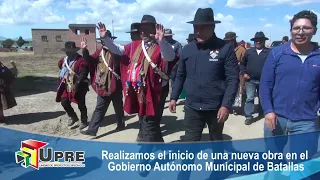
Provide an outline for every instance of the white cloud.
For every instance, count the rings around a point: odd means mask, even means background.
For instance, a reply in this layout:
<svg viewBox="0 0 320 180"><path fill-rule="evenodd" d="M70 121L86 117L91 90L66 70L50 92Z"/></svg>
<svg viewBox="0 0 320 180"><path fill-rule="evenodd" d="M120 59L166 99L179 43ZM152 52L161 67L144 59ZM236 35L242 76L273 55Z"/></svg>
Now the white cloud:
<svg viewBox="0 0 320 180"><path fill-rule="evenodd" d="M320 3L320 0L269 0L265 1L249 0L227 0L227 4L226 5L227 7L236 8L243 8L257 6L273 6L282 4L299 5L313 3Z"/></svg>
<svg viewBox="0 0 320 180"><path fill-rule="evenodd" d="M284 19L288 21L290 21L293 17L294 16L286 15L285 15Z"/></svg>
<svg viewBox="0 0 320 180"><path fill-rule="evenodd" d="M111 29L112 20L114 20L114 30L118 32L123 32L129 30L131 22L140 22L143 15L148 14L153 15L156 19L157 22L162 24L167 28L172 28L175 34L174 39L185 41L187 34L192 33L193 29L191 24L185 23L192 20L193 20L195 12L198 8L211 7L215 0L204 0L200 1L192 0L187 1L185 0L177 0L173 1L169 0L137 0L130 3L120 2L117 0L71 0L65 7L70 9L75 8L71 6L77 6L77 9L83 9L83 13L76 15L72 23L93 23L95 24L101 21L106 24L107 29ZM234 19L232 15L224 15L214 10L216 19L222 21L222 23L216 26L217 32L222 32L223 36L226 31L232 31L236 29L233 23Z"/></svg>
<svg viewBox="0 0 320 180"><path fill-rule="evenodd" d="M273 27L273 24L268 23L267 25L266 23L264 27L269 28L269 27Z"/></svg>
<svg viewBox="0 0 320 180"><path fill-rule="evenodd" d="M266 19L264 18L259 18L259 21L266 21Z"/></svg>
<svg viewBox="0 0 320 180"><path fill-rule="evenodd" d="M66 21L64 16L60 16L55 12L54 11L52 7L55 2L54 0L3 0L0 6L0 24L33 24L41 22L50 23L54 23Z"/></svg>
<svg viewBox="0 0 320 180"><path fill-rule="evenodd" d="M288 21L290 21L293 17L294 16L289 15L285 15L284 19ZM320 13L317 12L313 10L310 11L315 12L313 13L317 14L318 18L320 17Z"/></svg>

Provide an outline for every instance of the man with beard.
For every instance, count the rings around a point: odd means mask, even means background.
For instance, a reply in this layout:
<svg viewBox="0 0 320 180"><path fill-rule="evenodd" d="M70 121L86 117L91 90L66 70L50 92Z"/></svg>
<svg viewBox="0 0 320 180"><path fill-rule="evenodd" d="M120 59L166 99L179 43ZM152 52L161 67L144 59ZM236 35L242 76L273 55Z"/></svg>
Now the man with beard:
<svg viewBox="0 0 320 180"><path fill-rule="evenodd" d="M116 130L123 130L125 127L123 107L122 92L122 87L120 77L120 56L113 54L104 46L100 49L97 50L94 54L90 55L86 47L87 47L86 39L82 37L81 43L81 47L83 51L83 56L85 60L89 63L90 71L91 85L95 92L98 94L97 99L97 104L92 116L92 118L89 124L89 128L85 131L81 131L81 133L87 135L96 136L96 134L100 125L103 120L104 116L108 109L110 102L112 101L117 119L117 126ZM113 40L117 38L112 36L109 30L105 34Z"/></svg>
<svg viewBox="0 0 320 180"><path fill-rule="evenodd" d="M163 142L163 140L159 122L157 118L157 109L159 106L162 87L162 84L169 80L169 77L163 72L166 72L166 61L173 61L175 58L175 54L170 44L164 40L164 29L162 25L156 23L156 21L154 17L150 15L143 15L140 25L140 33L142 40L132 42L124 47L116 44L106 35L105 25L99 22L99 30L102 41L109 50L114 53L123 56L120 62L123 67L121 72L122 76L121 78L126 97L125 96L124 110L129 114L138 113L141 126L139 133L141 133L142 141L147 142Z"/></svg>
<svg viewBox="0 0 320 180"><path fill-rule="evenodd" d="M264 65L261 76L260 87L260 97L265 116L264 136L267 137L308 133L306 141L296 142L291 141L290 144L290 151L298 154L302 151L304 152L308 151L308 155L311 156L317 151L318 137L317 133L309 133L317 131L318 121L317 112L319 108L318 104L320 97L319 87L320 85L320 53L319 46L311 41L317 30L317 16L314 12L304 10L294 15L290 23L291 41L281 46L278 46L272 49ZM286 142L277 146L278 150L282 153ZM290 136L293 138L298 136ZM271 142L268 146L271 147ZM292 146L295 143L296 147ZM310 160L310 157L305 158Z"/></svg>
<svg viewBox="0 0 320 180"><path fill-rule="evenodd" d="M61 104L65 110L70 119L68 126L73 126L79 119L77 115L71 105L71 102L78 104L78 107L81 113L81 120L80 129L83 129L88 126L87 118L88 120L87 111L85 100L85 97L89 89L88 86L88 80L87 78L89 71L88 63L84 60L82 56L76 52L81 49L76 46L75 42L67 41L65 44L65 48L62 48L66 55L66 56L58 61L58 66L60 70L60 75L56 99L56 102L61 102Z"/></svg>
<svg viewBox="0 0 320 180"><path fill-rule="evenodd" d="M125 33L130 33L131 39L133 41L141 40L140 31L139 32L140 27L140 23L132 23L131 26L131 30Z"/></svg>
<svg viewBox="0 0 320 180"><path fill-rule="evenodd" d="M254 121L252 116L254 112L255 107L254 102L256 91L258 95L260 88L259 88L261 73L266 59L269 53L269 49L265 47L265 43L268 39L263 32L257 32L254 38L251 39L251 41L254 41L254 47L247 50L240 64L241 75L242 75L245 81L246 97L247 95L246 102L244 108L246 120L245 119L245 124L248 125L252 124ZM261 102L259 102L258 109L258 118L263 118L263 111L261 106Z"/></svg>

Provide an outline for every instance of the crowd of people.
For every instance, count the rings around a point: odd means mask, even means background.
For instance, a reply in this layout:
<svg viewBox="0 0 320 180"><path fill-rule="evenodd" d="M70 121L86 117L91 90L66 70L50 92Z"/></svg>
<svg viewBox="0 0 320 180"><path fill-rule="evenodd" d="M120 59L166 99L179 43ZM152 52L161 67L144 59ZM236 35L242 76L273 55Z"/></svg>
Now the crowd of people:
<svg viewBox="0 0 320 180"><path fill-rule="evenodd" d="M187 39L188 44L183 47L179 42L173 39L172 29L165 29L152 15L144 15L139 23L132 23L130 33L132 42L124 46L114 43L115 38L103 23L98 23L97 27L100 35L100 39L103 46L94 52L88 52L85 36L81 40L81 44L78 48L75 42L67 41L63 50L66 56L58 61L60 76L57 91L56 102L60 102L70 119L68 126L78 125L82 134L95 137L111 101L114 107L117 120L117 131L125 129L125 114L138 114L140 126L136 141L149 142L164 142L160 127L163 111L167 97L170 96L169 111L175 114L177 101L185 98L184 117L185 141L200 141L202 133L204 127L208 126L211 141L222 140L222 131L230 113L244 114L245 124L249 125L254 122L255 105L254 100L257 95L259 99L258 112L258 119L265 118L265 137L311 132L316 131L319 123L317 113L319 108L320 64L320 51L318 45L312 42L312 37L317 33L317 15L311 11L302 11L294 15L290 23L290 39L285 35L282 44L271 49L266 47L265 43L268 39L263 32L257 32L252 39L254 47L247 49L237 43L237 36L235 32L227 32L222 40L216 36L215 28L221 21L215 20L213 10L209 8L199 8L194 16L194 20L189 22L194 27L194 33L190 34ZM90 85L97 94L97 103L90 122L88 118L85 98ZM80 120L70 103L76 103L81 114ZM15 100L9 107L3 106L4 99L1 95L2 109L10 108L16 105ZM1 83L1 94L6 92L5 88ZM173 90L169 96L170 86ZM77 52L82 50L82 56Z"/></svg>

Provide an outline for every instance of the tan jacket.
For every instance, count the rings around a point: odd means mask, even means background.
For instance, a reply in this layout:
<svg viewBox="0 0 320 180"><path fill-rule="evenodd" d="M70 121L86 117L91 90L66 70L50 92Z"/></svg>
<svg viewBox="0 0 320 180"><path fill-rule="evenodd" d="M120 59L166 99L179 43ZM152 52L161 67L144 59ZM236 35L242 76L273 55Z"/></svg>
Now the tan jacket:
<svg viewBox="0 0 320 180"><path fill-rule="evenodd" d="M241 62L243 58L246 51L246 49L242 46L240 45L235 48L235 52L237 57L238 62Z"/></svg>

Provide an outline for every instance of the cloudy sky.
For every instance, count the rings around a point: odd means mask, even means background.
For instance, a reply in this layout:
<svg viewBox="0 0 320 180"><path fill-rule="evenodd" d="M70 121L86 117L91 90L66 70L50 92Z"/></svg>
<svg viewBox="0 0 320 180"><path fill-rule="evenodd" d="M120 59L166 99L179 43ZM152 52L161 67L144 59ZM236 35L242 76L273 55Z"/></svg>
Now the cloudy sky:
<svg viewBox="0 0 320 180"><path fill-rule="evenodd" d="M289 20L293 15L301 10L312 10L319 15L320 11L320 0L249 0L145 0L55 0L0 0L0 36L11 38L15 38L19 36L26 38L31 38L31 28L67 28L69 23L91 23L95 24L101 21L105 23L108 29L111 29L112 20L114 20L114 31L119 40L127 41L130 37L124 32L128 30L132 22L139 22L143 14L150 14L156 17L157 22L161 23L167 28L172 28L175 34L174 38L184 43L187 35L193 31L192 25L185 23L193 19L195 12L198 8L212 7L214 11L216 19L223 22L217 25L216 32L218 36L222 38L227 31L235 31L238 36L238 40L243 40L247 41L254 36L256 31L262 31L272 40L279 40L285 35L289 35ZM316 34L315 40L320 42L320 36Z"/></svg>

